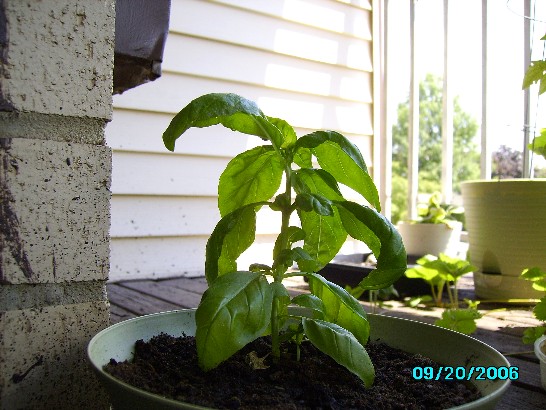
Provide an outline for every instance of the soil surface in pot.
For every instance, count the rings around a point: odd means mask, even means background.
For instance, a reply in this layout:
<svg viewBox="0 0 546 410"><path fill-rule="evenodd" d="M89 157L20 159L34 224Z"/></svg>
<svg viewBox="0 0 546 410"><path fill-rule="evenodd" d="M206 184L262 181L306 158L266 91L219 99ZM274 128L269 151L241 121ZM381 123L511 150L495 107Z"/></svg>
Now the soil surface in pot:
<svg viewBox="0 0 546 410"><path fill-rule="evenodd" d="M302 344L300 361L294 360L295 344L283 345L283 356L279 364L273 364L269 356L270 348L269 338L260 338L253 342L215 369L205 373L198 368L194 337L173 337L162 333L145 343L141 340L136 343L133 362L116 362L113 358L105 368L107 372L133 386L173 399L202 406L223 409L417 409L437 409L455 406L478 399L481 395L474 387L454 381L414 380L411 369L418 366L439 366L434 361L419 355L412 355L378 342L368 343L367 350L375 366L376 376L373 387L365 389L361 380L309 343Z"/></svg>

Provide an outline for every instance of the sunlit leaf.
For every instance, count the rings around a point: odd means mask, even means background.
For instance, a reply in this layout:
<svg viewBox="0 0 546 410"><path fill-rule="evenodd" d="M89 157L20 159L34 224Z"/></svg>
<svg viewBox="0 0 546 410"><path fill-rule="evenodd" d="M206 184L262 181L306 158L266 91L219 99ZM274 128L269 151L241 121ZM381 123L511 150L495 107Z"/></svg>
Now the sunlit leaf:
<svg viewBox="0 0 546 410"><path fill-rule="evenodd" d="M342 327L332 323L313 319L305 318L302 320L305 333L311 342L320 350L334 359L334 360L361 379L366 387L371 387L375 377L375 373L373 365L369 356L362 344L355 338L353 334Z"/></svg>
<svg viewBox="0 0 546 410"><path fill-rule="evenodd" d="M359 341L362 345L366 345L369 335L369 324L366 313L360 304L349 292L337 285L327 280L320 275L316 274L308 274L309 284L311 293L321 299L324 305L325 320L335 323L350 331Z"/></svg>
<svg viewBox="0 0 546 410"><path fill-rule="evenodd" d="M301 169L293 172L294 188L298 194L307 193L319 194L331 200L343 200L339 187L334 177L327 172L321 169ZM303 187L299 189L298 187Z"/></svg>
<svg viewBox="0 0 546 410"><path fill-rule="evenodd" d="M403 275L407 267L407 258L405 249L400 235L394 226L382 215L372 208L365 207L350 201L335 202L337 209L342 208L348 212L352 213L356 219L363 223L381 244L379 253L377 256L377 267L366 277L358 285L366 290L373 290L387 287L394 283L399 277ZM378 246L370 241L365 243L369 246ZM362 240L368 240L365 236Z"/></svg>
<svg viewBox="0 0 546 410"><path fill-rule="evenodd" d="M435 321L435 325L457 331L466 334L471 334L476 331L477 327L476 320L482 317L481 313L474 309L446 309L442 314L442 318Z"/></svg>
<svg viewBox="0 0 546 410"><path fill-rule="evenodd" d="M204 293L196 313L196 340L199 363L202 369L207 370L212 369L235 353L250 342L263 335L270 322L273 292L271 287L263 275L259 273L247 272L231 272L216 279Z"/></svg>
<svg viewBox="0 0 546 410"><path fill-rule="evenodd" d="M296 144L296 149L310 149L315 156L322 169L326 171L342 184L346 185L362 195L370 204L378 210L380 210L380 206L378 193L374 183L369 174L364 160L358 148L342 135L333 131L317 131L300 138Z"/></svg>
<svg viewBox="0 0 546 410"><path fill-rule="evenodd" d="M338 211L335 208L333 216L326 216L320 215L314 212L307 212L298 210L302 228L306 233L303 249L313 258L317 260L322 268L334 258L345 241L347 234L341 222Z"/></svg>
<svg viewBox="0 0 546 410"><path fill-rule="evenodd" d="M522 338L522 342L525 344L534 344L535 341L539 338L546 334L546 327L544 326L538 326L536 327L528 328L524 330L524 333Z"/></svg>
<svg viewBox="0 0 546 410"><path fill-rule="evenodd" d="M546 322L546 297L543 297L537 304L534 308L533 311L534 314L537 319Z"/></svg>
<svg viewBox="0 0 546 410"><path fill-rule="evenodd" d="M218 205L222 217L238 208L251 203L269 200L278 190L281 182L283 171L283 164L281 159L271 146L259 146L238 155L229 162L226 168L220 177L218 192Z"/></svg>
<svg viewBox="0 0 546 410"><path fill-rule="evenodd" d="M522 87L524 89L530 86L535 83L540 82L540 86L539 95L543 93L546 89L543 89L546 84L546 61L540 60L538 61L532 61L525 74Z"/></svg>
<svg viewBox="0 0 546 410"><path fill-rule="evenodd" d="M208 283L210 284L219 276L237 269L236 264L237 259L253 242L255 237L256 215L254 204L250 204L227 215L220 220L208 240L206 245L205 274Z"/></svg>
<svg viewBox="0 0 546 410"><path fill-rule="evenodd" d="M176 140L189 128L196 127L202 128L217 124L221 124L228 128L239 132L258 136L264 140L277 141L278 145L282 144L283 135L274 125L269 122L264 114L254 102L235 94L212 93L201 96L193 100L174 117L163 135L164 144L170 151L174 150Z"/></svg>

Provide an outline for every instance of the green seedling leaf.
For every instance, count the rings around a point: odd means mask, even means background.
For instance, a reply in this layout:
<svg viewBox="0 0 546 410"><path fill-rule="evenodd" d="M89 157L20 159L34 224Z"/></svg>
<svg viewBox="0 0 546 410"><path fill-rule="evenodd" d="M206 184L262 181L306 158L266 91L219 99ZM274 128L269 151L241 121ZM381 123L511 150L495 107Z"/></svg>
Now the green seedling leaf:
<svg viewBox="0 0 546 410"><path fill-rule="evenodd" d="M476 320L482 317L481 313L474 309L446 309L442 314L442 319L435 320L435 325L457 331L468 335L473 333L477 329Z"/></svg>
<svg viewBox="0 0 546 410"><path fill-rule="evenodd" d="M546 158L546 128L541 129L541 134L533 139L533 142L528 145L528 149L529 149L538 154Z"/></svg>
<svg viewBox="0 0 546 410"><path fill-rule="evenodd" d="M301 223L301 227L306 233L303 249L314 259L319 263L319 268L323 267L334 258L345 241L347 234L342 224L337 210L334 207L332 216L328 216L320 215L314 212L306 212L298 209L298 213Z"/></svg>
<svg viewBox="0 0 546 410"><path fill-rule="evenodd" d="M466 298L463 299L463 300L467 305L468 308L471 309L477 310L479 305L482 302L478 301L474 301L470 299Z"/></svg>
<svg viewBox="0 0 546 410"><path fill-rule="evenodd" d="M546 327L544 326L537 326L539 327L528 328L524 330L522 341L525 344L534 344L535 341L546 333Z"/></svg>
<svg viewBox="0 0 546 410"><path fill-rule="evenodd" d="M254 102L235 94L213 93L201 96L193 100L174 117L169 126L163 134L163 141L168 150L173 151L175 147L175 142L184 132L193 127L201 128L220 124L232 130L247 134L254 135L273 142L279 147L284 144L284 135L276 126L272 124Z"/></svg>
<svg viewBox="0 0 546 410"><path fill-rule="evenodd" d="M542 60L537 61L532 61L526 72L524 76L522 88L525 89L529 87L536 82L540 83L539 90L539 95L546 91L546 61Z"/></svg>
<svg viewBox="0 0 546 410"><path fill-rule="evenodd" d="M324 304L321 299L314 295L310 294L301 294L296 296L292 299L291 303L299 306L311 309L314 311L314 318L319 319L324 319L324 311L325 309Z"/></svg>
<svg viewBox="0 0 546 410"><path fill-rule="evenodd" d="M342 208L346 211L351 213L356 219L364 224L380 243L380 249L378 255L374 253L377 258L377 265L376 269L360 282L359 286L368 290L376 290L388 287L394 283L399 277L403 275L407 268L407 258L405 249L400 235L396 229L385 217L375 210L349 201L334 203L338 209ZM369 240L366 236L359 240L367 240L366 244L372 249L372 246L377 248L377 243ZM345 229L351 229L348 225Z"/></svg>
<svg viewBox="0 0 546 410"><path fill-rule="evenodd" d="M218 192L218 205L221 215L224 216L233 211L245 205L252 203L269 200L278 191L281 181L284 167L282 160L271 146L259 146L238 155L230 161L220 177Z"/></svg>
<svg viewBox="0 0 546 410"><path fill-rule="evenodd" d="M538 267L534 267L532 268L524 269L520 277L523 279L528 280L532 282L532 287L537 290L542 291L546 291L546 272L542 271L542 269Z"/></svg>
<svg viewBox="0 0 546 410"><path fill-rule="evenodd" d="M457 281L460 276L475 271L477 268L465 260L448 256L442 253L440 253L437 259L429 259L425 261L418 260L418 262L423 268L435 270L441 278L447 281Z"/></svg>
<svg viewBox="0 0 546 410"><path fill-rule="evenodd" d="M363 158L358 148L342 135L333 131L318 131L301 137L296 144L296 152L301 149L305 150L309 148L315 156L322 169L326 171L334 177L339 182L351 188L362 195L375 209L380 210L380 206L378 193L374 183L369 174Z"/></svg>
<svg viewBox="0 0 546 410"><path fill-rule="evenodd" d="M369 335L369 324L366 313L361 304L344 289L337 285L324 279L320 274L308 273L309 284L311 293L321 299L324 305L325 320L339 325L351 332L363 346L367 343Z"/></svg>
<svg viewBox="0 0 546 410"><path fill-rule="evenodd" d="M204 293L196 313L196 340L199 364L202 369L206 371L215 367L220 363L227 359L247 344L264 334L270 322L273 294L273 290L263 275L259 273L245 272L231 272L216 279Z"/></svg>
<svg viewBox="0 0 546 410"><path fill-rule="evenodd" d="M417 278L422 279L433 285L437 285L440 282L444 280L439 275L437 269L432 269L426 268L422 266L416 266L406 270L405 275L409 278Z"/></svg>
<svg viewBox="0 0 546 410"><path fill-rule="evenodd" d="M416 307L420 304L424 304L433 302L433 299L431 295L422 295L424 296L408 297L404 299L404 304L409 307L415 308Z"/></svg>
<svg viewBox="0 0 546 410"><path fill-rule="evenodd" d="M546 277L546 272L544 272L538 267L532 267L534 268L530 268L524 269L520 277L526 280L532 281L536 281L542 279Z"/></svg>
<svg viewBox="0 0 546 410"><path fill-rule="evenodd" d="M543 297L537 304L534 308L533 311L534 314L537 319L542 321L546 321L546 297Z"/></svg>
<svg viewBox="0 0 546 410"><path fill-rule="evenodd" d="M209 285L219 276L237 270L236 260L253 242L255 237L256 219L256 213L255 209L258 204L250 204L231 213L225 216L219 221L207 242L206 250L205 271L206 278Z"/></svg>
<svg viewBox="0 0 546 410"><path fill-rule="evenodd" d="M366 387L371 387L375 377L375 373L373 365L369 356L362 344L348 331L342 327L329 322L307 318L303 318L302 320L305 333L311 342L320 350L331 357L341 365L360 378Z"/></svg>

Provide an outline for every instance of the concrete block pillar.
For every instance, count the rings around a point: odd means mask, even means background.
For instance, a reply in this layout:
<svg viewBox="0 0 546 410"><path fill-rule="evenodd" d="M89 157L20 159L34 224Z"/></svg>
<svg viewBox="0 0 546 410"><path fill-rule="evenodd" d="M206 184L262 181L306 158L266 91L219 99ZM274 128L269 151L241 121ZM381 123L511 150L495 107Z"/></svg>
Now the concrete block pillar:
<svg viewBox="0 0 546 410"><path fill-rule="evenodd" d="M110 323L105 287L109 266L109 246L111 153L104 140L104 126L111 119L114 42L115 0L0 0L0 409L108 409L106 396L91 372L85 358L85 349L90 337Z"/></svg>

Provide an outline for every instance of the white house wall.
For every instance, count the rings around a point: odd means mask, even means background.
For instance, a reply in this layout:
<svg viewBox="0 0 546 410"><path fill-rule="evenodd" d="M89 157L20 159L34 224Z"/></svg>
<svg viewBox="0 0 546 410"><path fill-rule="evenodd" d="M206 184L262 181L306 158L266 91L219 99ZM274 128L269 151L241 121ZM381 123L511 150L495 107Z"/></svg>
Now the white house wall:
<svg viewBox="0 0 546 410"><path fill-rule="evenodd" d="M107 144L113 149L111 256L110 280L176 276L203 276L205 243L219 217L216 207L218 177L230 159L238 153L261 143L260 138L231 133L221 127L189 130L177 143L175 153L167 152L160 137L173 115L195 97L208 92L234 92L256 101L267 115L284 118L295 127L299 136L316 129L333 129L341 132L357 144L371 168L373 123L372 86L372 13L369 1L303 0L230 0L218 1L196 0L172 0L170 32L165 49L162 78L114 97L114 117L106 131ZM259 214L257 244L240 258L240 269L255 259L268 262L278 216L267 210ZM349 242L345 250L351 252L357 249Z"/></svg>

